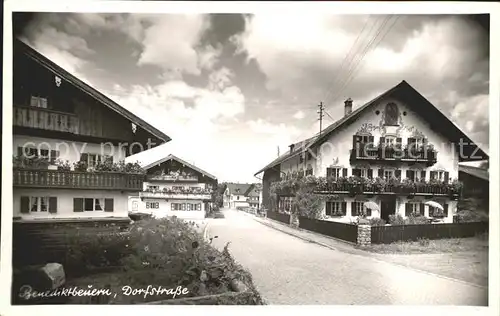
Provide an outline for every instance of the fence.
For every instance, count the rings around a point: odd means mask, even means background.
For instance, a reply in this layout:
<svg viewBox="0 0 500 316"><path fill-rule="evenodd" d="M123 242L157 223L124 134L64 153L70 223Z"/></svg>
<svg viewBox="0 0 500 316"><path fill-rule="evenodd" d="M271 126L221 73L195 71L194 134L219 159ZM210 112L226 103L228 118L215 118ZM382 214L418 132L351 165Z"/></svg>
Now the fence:
<svg viewBox="0 0 500 316"><path fill-rule="evenodd" d="M477 234L483 233L488 231L488 222L474 222L473 223L431 224L387 226L377 226L371 227L371 244L386 244L399 241L415 241L422 238L429 239L462 238L473 237Z"/></svg>
<svg viewBox="0 0 500 316"><path fill-rule="evenodd" d="M290 215L282 213L280 213L272 211L267 211L267 217L274 220L279 221L286 224L290 224Z"/></svg>
<svg viewBox="0 0 500 316"><path fill-rule="evenodd" d="M308 218L304 217L299 217L299 228L305 229L311 231L313 231L325 235L344 240L350 242L357 243L358 229L357 225L336 222L313 219Z"/></svg>
<svg viewBox="0 0 500 316"><path fill-rule="evenodd" d="M93 236L101 234L107 234L115 232L120 232L127 228L129 224L129 220L116 220L112 221L95 221L83 222L73 221L52 223L48 222L44 223L13 223L13 265L16 267L31 265L45 264L47 262L60 262L65 260L70 239L68 238L77 234Z"/></svg>

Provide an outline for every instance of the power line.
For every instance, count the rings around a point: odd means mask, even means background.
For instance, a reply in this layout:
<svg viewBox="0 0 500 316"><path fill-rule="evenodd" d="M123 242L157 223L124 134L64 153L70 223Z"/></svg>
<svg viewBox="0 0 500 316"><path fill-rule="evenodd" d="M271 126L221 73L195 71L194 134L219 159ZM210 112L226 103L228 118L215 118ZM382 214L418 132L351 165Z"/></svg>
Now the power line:
<svg viewBox="0 0 500 316"><path fill-rule="evenodd" d="M340 78L340 74L344 67L346 61L353 51L354 47L355 47L364 31L370 20L371 15L369 15L365 23L364 24L362 29L353 43L353 44L348 52L344 58L339 68L336 72L337 75L335 76L333 81L329 84L330 88L328 89L326 94L324 98L322 99L327 100L333 90L331 89L335 87L335 84L338 80Z"/></svg>
<svg viewBox="0 0 500 316"><path fill-rule="evenodd" d="M363 52L361 57L358 61L353 69L353 71L349 74L341 88L331 103L335 103L340 96L342 90L346 88L355 77L355 74L360 70L359 66L368 52L374 50L378 47L381 42L387 35L397 22L400 17L396 17L391 25L387 28L385 32L375 45L374 49L371 49L375 41L381 33L384 27L389 21L393 17L391 17L385 21L382 26L377 33L377 34Z"/></svg>

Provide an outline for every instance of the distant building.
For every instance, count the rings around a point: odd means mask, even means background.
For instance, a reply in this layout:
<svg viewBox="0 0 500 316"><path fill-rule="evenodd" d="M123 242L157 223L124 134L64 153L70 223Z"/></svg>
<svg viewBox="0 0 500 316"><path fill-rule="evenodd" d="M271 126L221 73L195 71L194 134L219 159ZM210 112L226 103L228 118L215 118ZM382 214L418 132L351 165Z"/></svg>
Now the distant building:
<svg viewBox="0 0 500 316"><path fill-rule="evenodd" d="M474 199L478 201L478 205L484 210L489 210L489 173L487 169L480 168L476 167L463 165L459 165L459 179L463 184L463 199Z"/></svg>
<svg viewBox="0 0 500 316"><path fill-rule="evenodd" d="M217 188L217 178L203 170L173 155L168 156L146 166L144 168L147 172L143 190L138 196L133 196L129 198L129 210L133 213L143 213L152 214L156 217L174 216L185 219L203 219L213 203L212 199L214 192Z"/></svg>

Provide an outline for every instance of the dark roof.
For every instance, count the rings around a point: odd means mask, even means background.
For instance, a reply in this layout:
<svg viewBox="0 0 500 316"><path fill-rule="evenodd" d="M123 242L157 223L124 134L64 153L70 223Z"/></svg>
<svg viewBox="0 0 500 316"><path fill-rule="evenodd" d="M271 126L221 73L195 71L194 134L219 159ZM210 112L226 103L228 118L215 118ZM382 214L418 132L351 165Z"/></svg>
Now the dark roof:
<svg viewBox="0 0 500 316"><path fill-rule="evenodd" d="M229 189L229 194L242 195L246 195L248 190L252 187L252 184L232 183L228 183L227 186L228 191Z"/></svg>
<svg viewBox="0 0 500 316"><path fill-rule="evenodd" d="M93 98L124 117L161 140L167 142L171 140L171 138L132 113L121 106L94 88L88 85L47 58L22 41L16 38L13 46L15 51L20 52L27 56L29 58L73 85L75 87Z"/></svg>
<svg viewBox="0 0 500 316"><path fill-rule="evenodd" d="M362 113L382 99L392 97L401 101L411 107L423 117L430 125L431 129L438 131L446 137L454 142L459 143L461 138L466 143L472 144L473 143L468 136L445 115L409 84L404 79L402 82L373 99L355 110L347 116L344 116L329 126L320 134L306 140L307 144L301 150L297 150L291 153L289 152L281 156L256 173L256 175L266 170L274 167L286 160L302 153L310 148L321 144L343 125L351 123L357 119ZM487 160L488 156L482 149L478 148L478 152L474 152L477 145L464 146L463 152L465 156L480 156L479 158L466 160L462 158L462 161L472 161Z"/></svg>
<svg viewBox="0 0 500 316"><path fill-rule="evenodd" d="M174 160L202 174L215 180L217 180L217 178L216 177L197 167L175 156L171 154L159 160L158 160L143 167L143 169L147 170L153 167L170 160Z"/></svg>
<svg viewBox="0 0 500 316"><path fill-rule="evenodd" d="M463 172L473 176L484 180L489 181L489 171L486 169L481 168L472 166L460 165L459 166L459 172Z"/></svg>

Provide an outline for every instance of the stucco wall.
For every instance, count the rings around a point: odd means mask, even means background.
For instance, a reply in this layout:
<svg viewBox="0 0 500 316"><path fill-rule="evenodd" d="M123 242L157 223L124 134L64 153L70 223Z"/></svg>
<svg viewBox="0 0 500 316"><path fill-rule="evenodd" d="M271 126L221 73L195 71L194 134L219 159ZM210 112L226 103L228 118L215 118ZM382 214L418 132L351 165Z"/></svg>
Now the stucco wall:
<svg viewBox="0 0 500 316"><path fill-rule="evenodd" d="M122 193L118 191L90 190L76 190L54 189L40 189L16 188L13 192L13 216L16 217L20 216L23 219L34 219L41 218L46 219L81 218L125 217L128 217L128 193ZM21 196L46 197L57 197L57 213L41 212L25 214L21 212ZM94 211L74 212L73 198L111 198L114 200L113 204L114 208L114 212Z"/></svg>

